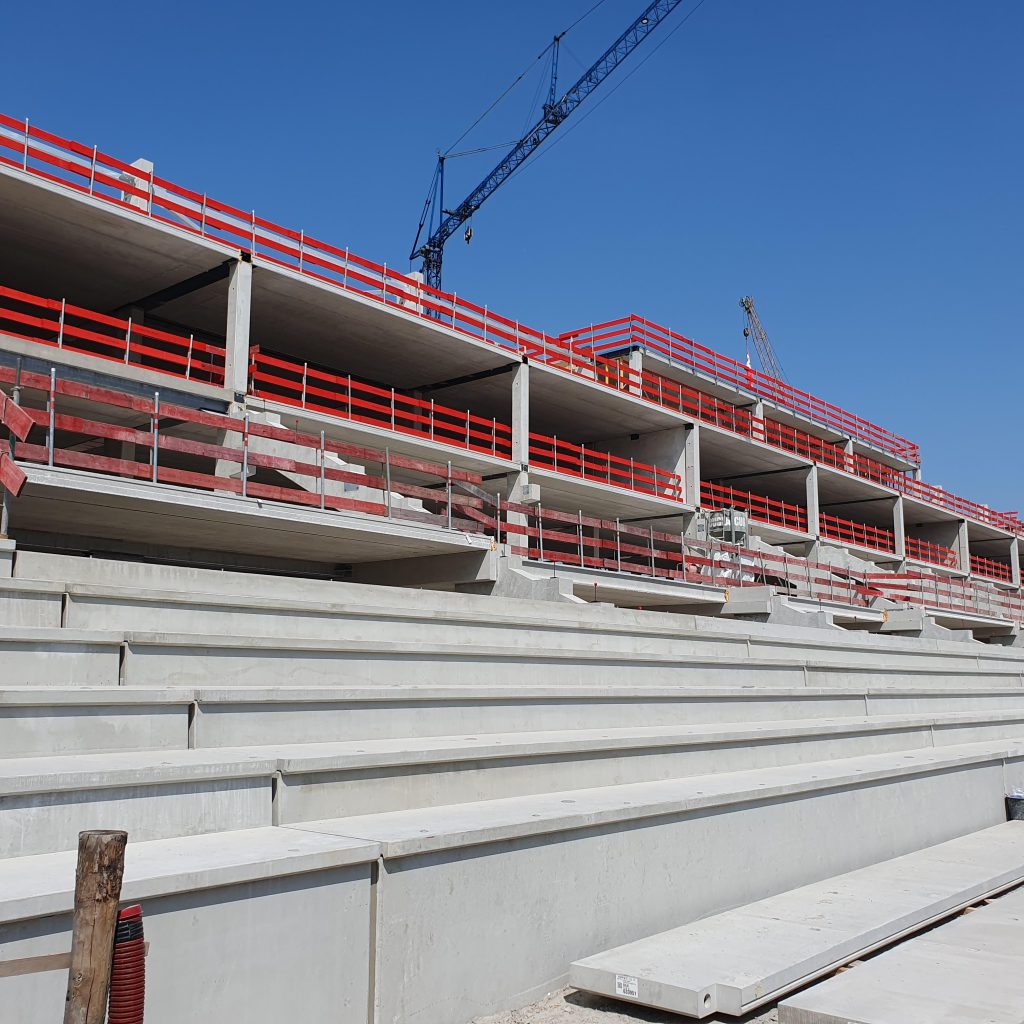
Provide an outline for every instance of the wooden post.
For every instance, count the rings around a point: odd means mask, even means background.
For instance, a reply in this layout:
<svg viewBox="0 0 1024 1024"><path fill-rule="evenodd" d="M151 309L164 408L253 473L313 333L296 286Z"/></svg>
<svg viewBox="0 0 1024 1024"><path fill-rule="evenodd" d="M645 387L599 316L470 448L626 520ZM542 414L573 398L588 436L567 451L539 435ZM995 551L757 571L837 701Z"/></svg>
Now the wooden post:
<svg viewBox="0 0 1024 1024"><path fill-rule="evenodd" d="M97 830L80 832L76 876L71 955L63 1024L105 1024L111 967L127 840L127 832Z"/></svg>

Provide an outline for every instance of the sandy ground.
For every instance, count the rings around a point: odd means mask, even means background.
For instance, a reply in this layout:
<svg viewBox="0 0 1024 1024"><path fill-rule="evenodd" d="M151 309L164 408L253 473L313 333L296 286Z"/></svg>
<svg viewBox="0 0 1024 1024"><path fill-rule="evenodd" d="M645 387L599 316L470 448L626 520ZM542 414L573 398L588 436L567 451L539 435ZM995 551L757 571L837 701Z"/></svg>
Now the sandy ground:
<svg viewBox="0 0 1024 1024"><path fill-rule="evenodd" d="M684 1024L689 1018L611 1000L572 989L566 987L527 1007L488 1017L478 1018L472 1024ZM751 1016L742 1019L718 1017L704 1019L706 1024L777 1024L777 1013L774 1009L764 1014Z"/></svg>

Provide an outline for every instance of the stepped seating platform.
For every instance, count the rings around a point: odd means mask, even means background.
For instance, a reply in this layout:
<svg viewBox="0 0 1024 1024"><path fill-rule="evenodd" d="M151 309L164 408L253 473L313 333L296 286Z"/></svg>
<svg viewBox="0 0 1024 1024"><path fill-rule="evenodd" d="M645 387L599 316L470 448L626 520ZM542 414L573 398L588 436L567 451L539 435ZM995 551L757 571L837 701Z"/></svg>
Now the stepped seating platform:
<svg viewBox="0 0 1024 1024"><path fill-rule="evenodd" d="M308 979L309 1017L379 1024L454 1024L521 1005L565 983L570 962L659 931L997 825L1004 819L1003 794L1024 781L1024 653L980 644L428 591L17 550L13 578L0 583L0 962L67 951L75 837L80 828L119 827L130 832L127 899L145 898L153 990L164 994L146 1010L149 1024L167 1024L190 1016L180 970L192 971L222 1018L277 1023L287 1011L269 985L284 969ZM42 1024L63 994L59 972L0 979L0 998L24 1024ZM226 948L232 967L219 986L212 975Z"/></svg>
<svg viewBox="0 0 1024 1024"><path fill-rule="evenodd" d="M721 1014L741 1016L847 963L998 892L1024 882L1024 822L1007 823L782 894L576 961L570 968L570 984L579 989L697 1018ZM852 1010L834 1020L862 1020Z"/></svg>
<svg viewBox="0 0 1024 1024"><path fill-rule="evenodd" d="M779 1024L994 1024L1020 1024L1024 1010L1024 890L1018 889L947 924L905 942L840 975L788 999L779 1006Z"/></svg>

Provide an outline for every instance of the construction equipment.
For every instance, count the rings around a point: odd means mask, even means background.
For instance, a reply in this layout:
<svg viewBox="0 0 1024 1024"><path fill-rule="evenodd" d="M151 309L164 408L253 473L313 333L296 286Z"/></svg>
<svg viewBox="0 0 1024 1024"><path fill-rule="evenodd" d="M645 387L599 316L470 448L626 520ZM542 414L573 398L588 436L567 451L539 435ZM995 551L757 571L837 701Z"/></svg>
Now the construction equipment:
<svg viewBox="0 0 1024 1024"><path fill-rule="evenodd" d="M744 296L740 301L740 306L745 310L748 325L744 327L744 338L748 340L747 355L747 366L751 366L749 340L753 340L754 347L763 372L776 380L785 382L787 379L776 357L767 334L758 316L752 296Z"/></svg>
<svg viewBox="0 0 1024 1024"><path fill-rule="evenodd" d="M552 53L550 86L541 117L512 147L491 171L458 206L450 210L444 208L444 165L447 154L438 154L438 163L410 255L410 260L422 258L422 270L426 283L436 289L440 289L444 246L447 241L547 138L675 9L682 0L654 0L561 97L557 99L558 51L564 32L555 36L549 47ZM423 245L419 244L425 226L433 225L435 213L439 222ZM471 225L466 231L466 242L472 237Z"/></svg>

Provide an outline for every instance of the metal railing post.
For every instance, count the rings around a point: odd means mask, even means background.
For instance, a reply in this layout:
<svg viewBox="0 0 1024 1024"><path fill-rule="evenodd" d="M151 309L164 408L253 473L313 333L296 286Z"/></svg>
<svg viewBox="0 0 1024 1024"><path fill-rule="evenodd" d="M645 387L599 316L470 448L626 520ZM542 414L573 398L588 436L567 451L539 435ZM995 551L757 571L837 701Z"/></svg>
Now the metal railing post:
<svg viewBox="0 0 1024 1024"><path fill-rule="evenodd" d="M391 429L393 432L396 428L396 397L395 388L391 387Z"/></svg>
<svg viewBox="0 0 1024 1024"><path fill-rule="evenodd" d="M387 518L392 518L391 469L389 447L385 447L385 474L386 496L386 502Z"/></svg>
<svg viewBox="0 0 1024 1024"><path fill-rule="evenodd" d="M255 211L251 210L251 253L254 257L256 254L256 224Z"/></svg>
<svg viewBox="0 0 1024 1024"><path fill-rule="evenodd" d="M127 323L125 342L125 347L124 364L127 365L129 363L130 347L132 323L132 318L129 316Z"/></svg>
<svg viewBox="0 0 1024 1024"><path fill-rule="evenodd" d="M348 287L349 254L349 248L346 246L345 255L345 261L343 271L343 276L342 287L347 289Z"/></svg>
<svg viewBox="0 0 1024 1024"><path fill-rule="evenodd" d="M325 511L325 489L326 485L325 468L325 431L321 429L320 436L320 447L319 451L320 467L319 494L321 511Z"/></svg>
<svg viewBox="0 0 1024 1024"><path fill-rule="evenodd" d="M536 513L537 523L537 529L539 545L539 560L544 561L543 525L542 518L542 508L538 504ZM529 551L529 539L527 536L527 548Z"/></svg>
<svg viewBox="0 0 1024 1024"><path fill-rule="evenodd" d="M249 413L246 411L243 422L243 445L242 462L241 485L241 493L243 498L247 497L248 460L249 426Z"/></svg>
<svg viewBox="0 0 1024 1024"><path fill-rule="evenodd" d="M495 534L497 543L501 544L501 492L499 491L495 493L495 524L496 534Z"/></svg>
<svg viewBox="0 0 1024 1024"><path fill-rule="evenodd" d="M655 555L653 531L653 526L649 526L650 559L652 579L656 576L655 561Z"/></svg>
<svg viewBox="0 0 1024 1024"><path fill-rule="evenodd" d="M447 511L448 529L452 530L452 479L451 474L452 464L450 460L447 463L447 480L446 484L447 498Z"/></svg>
<svg viewBox="0 0 1024 1024"><path fill-rule="evenodd" d="M0 485L0 491L2 491L2 507L0 507L0 537L6 538L9 533L11 495L7 488ZM21 397L21 380L22 358L18 357L16 367L12 401L16 405L20 405ZM9 434L8 448L10 459L14 460L16 452L16 438L12 430ZM48 464L52 467L52 426L48 444L50 455ZM53 379L54 370L51 368L51 383Z"/></svg>
<svg viewBox="0 0 1024 1024"><path fill-rule="evenodd" d="M454 330L456 326L456 311L457 293L453 292L452 297L452 316L451 321L452 329Z"/></svg>
<svg viewBox="0 0 1024 1024"><path fill-rule="evenodd" d="M47 441L48 455L48 465L51 469L54 464L55 430L56 368L51 366L50 377L50 385L48 401L48 437ZM15 387L14 396L14 404L20 404L20 384ZM21 362L19 358L16 380L20 382L20 374ZM13 435L12 437L12 457L13 455Z"/></svg>
<svg viewBox="0 0 1024 1024"><path fill-rule="evenodd" d="M92 154L88 192L90 196L93 195L95 183L97 161L98 155L98 146L94 145Z"/></svg>
<svg viewBox="0 0 1024 1024"><path fill-rule="evenodd" d="M186 369L185 378L186 380L190 379L190 374L193 355L194 339L194 335L190 333L189 338L189 344L187 354Z"/></svg>
<svg viewBox="0 0 1024 1024"><path fill-rule="evenodd" d="M66 307L66 298L62 298L61 305L58 328L58 336L57 343L58 349L62 349Z"/></svg>
<svg viewBox="0 0 1024 1024"><path fill-rule="evenodd" d="M352 418L352 377L350 372L347 379L347 410L346 417L350 419Z"/></svg>
<svg viewBox="0 0 1024 1024"><path fill-rule="evenodd" d="M29 120L26 116L24 123L24 139L23 162L23 170L27 170L29 143L29 133L30 131Z"/></svg>
<svg viewBox="0 0 1024 1024"><path fill-rule="evenodd" d="M301 397L301 407L305 410L307 401L307 389L308 367L308 362L304 362L303 365L302 386Z"/></svg>
<svg viewBox="0 0 1024 1024"><path fill-rule="evenodd" d="M583 567L584 563L583 525L582 510L578 510L578 532L579 550L580 566Z"/></svg>
<svg viewBox="0 0 1024 1024"><path fill-rule="evenodd" d="M304 250L304 229L301 228L298 251L298 270L301 274L303 272Z"/></svg>
<svg viewBox="0 0 1024 1024"><path fill-rule="evenodd" d="M208 200L208 196L204 193L202 198L201 213L200 232L201 236L205 237L206 231L206 224Z"/></svg>
<svg viewBox="0 0 1024 1024"><path fill-rule="evenodd" d="M621 544L620 521L618 517L616 517L615 522L616 542L617 564L617 571L622 572L621 551Z"/></svg>
<svg viewBox="0 0 1024 1024"><path fill-rule="evenodd" d="M483 312L482 327L482 339L486 344L487 340L487 318L488 308L486 304L485 304Z"/></svg>
<svg viewBox="0 0 1024 1024"><path fill-rule="evenodd" d="M154 391L154 408L152 416L152 454L151 458L152 468L152 481L157 483L158 475L159 428L160 402L159 391Z"/></svg>

